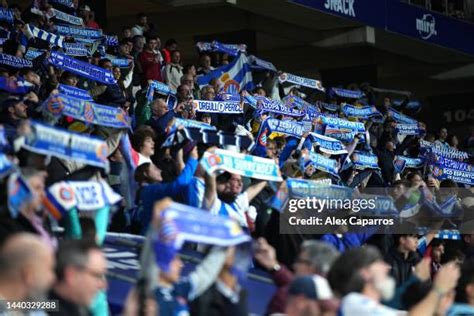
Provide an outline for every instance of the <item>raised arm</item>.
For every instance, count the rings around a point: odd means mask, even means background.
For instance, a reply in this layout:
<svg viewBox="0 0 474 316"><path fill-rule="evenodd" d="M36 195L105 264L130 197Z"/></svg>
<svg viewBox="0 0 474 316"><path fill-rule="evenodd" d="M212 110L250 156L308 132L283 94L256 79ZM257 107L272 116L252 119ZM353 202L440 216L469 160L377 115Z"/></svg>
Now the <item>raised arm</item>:
<svg viewBox="0 0 474 316"><path fill-rule="evenodd" d="M248 196L249 201L252 201L265 187L267 183L267 181L262 181L248 187L246 191Z"/></svg>

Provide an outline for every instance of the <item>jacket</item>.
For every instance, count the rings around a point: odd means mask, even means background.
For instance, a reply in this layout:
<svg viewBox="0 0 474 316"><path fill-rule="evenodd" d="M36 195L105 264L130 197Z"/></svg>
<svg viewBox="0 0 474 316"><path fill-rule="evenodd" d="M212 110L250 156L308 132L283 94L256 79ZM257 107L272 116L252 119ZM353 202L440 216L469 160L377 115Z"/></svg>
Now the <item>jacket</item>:
<svg viewBox="0 0 474 316"><path fill-rule="evenodd" d="M392 248L385 257L385 261L392 267L391 271L391 275L395 278L397 287L403 283L407 281L412 274L413 270L416 265L421 259L417 252L410 252L407 258L404 258L402 253L399 252L396 248Z"/></svg>

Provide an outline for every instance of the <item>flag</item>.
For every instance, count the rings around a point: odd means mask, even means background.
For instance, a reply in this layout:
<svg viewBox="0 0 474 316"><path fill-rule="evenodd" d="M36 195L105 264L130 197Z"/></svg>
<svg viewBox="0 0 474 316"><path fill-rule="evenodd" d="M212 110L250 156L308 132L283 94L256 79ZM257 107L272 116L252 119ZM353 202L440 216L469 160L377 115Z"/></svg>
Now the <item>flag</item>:
<svg viewBox="0 0 474 316"><path fill-rule="evenodd" d="M242 90L250 90L254 88L253 80L249 60L245 54L240 54L232 63L218 68L205 75L199 76L196 79L200 89L209 84L212 79L218 79L223 89L226 93L237 94Z"/></svg>

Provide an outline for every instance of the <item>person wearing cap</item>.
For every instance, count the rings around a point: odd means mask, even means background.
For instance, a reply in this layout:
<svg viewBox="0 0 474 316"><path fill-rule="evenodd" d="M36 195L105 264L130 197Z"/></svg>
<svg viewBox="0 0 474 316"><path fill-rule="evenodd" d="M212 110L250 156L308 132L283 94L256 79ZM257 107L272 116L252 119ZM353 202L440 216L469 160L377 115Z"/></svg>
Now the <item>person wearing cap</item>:
<svg viewBox="0 0 474 316"><path fill-rule="evenodd" d="M337 309L337 301L334 299L333 294L326 279L318 275L306 276L297 277L291 284L288 290L288 302L286 306L286 316L302 316L307 315L318 316L323 315L327 316L332 315L336 315Z"/></svg>

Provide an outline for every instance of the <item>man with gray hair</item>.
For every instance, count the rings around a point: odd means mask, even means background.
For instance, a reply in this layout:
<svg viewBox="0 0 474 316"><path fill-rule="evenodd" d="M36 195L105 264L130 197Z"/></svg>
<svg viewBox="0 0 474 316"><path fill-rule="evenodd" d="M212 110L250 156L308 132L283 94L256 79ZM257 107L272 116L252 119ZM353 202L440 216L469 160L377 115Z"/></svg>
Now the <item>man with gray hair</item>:
<svg viewBox="0 0 474 316"><path fill-rule="evenodd" d="M65 315L89 315L88 307L92 304L93 300L98 292L106 289L106 276L107 264L106 259L102 251L93 241L87 240L69 240L63 242L60 246L56 255L57 261L56 273L58 281L56 282L50 295L50 299L58 300L60 307L59 312L54 314L58 316Z"/></svg>
<svg viewBox="0 0 474 316"><path fill-rule="evenodd" d="M9 237L3 245L0 251L0 297L2 302L9 301L44 301L47 296L48 291L55 279L54 270L55 262L53 249L49 246L37 236L29 233L18 233ZM4 315L8 315L7 306L2 303L0 305L0 314Z"/></svg>
<svg viewBox="0 0 474 316"><path fill-rule="evenodd" d="M330 269L332 264L339 256L339 252L332 246L324 242L317 240L308 240L303 242L298 257L293 266L295 272L294 274L287 268L283 265L279 264L276 258L275 249L263 238L259 238L257 242L258 247L255 256L257 262L272 273L275 284L278 288L271 300L267 308L267 314L281 313L285 313L285 310L289 286L295 277L316 275L325 278Z"/></svg>

